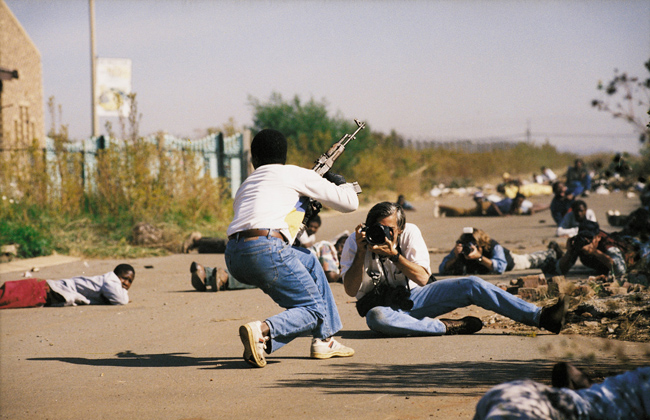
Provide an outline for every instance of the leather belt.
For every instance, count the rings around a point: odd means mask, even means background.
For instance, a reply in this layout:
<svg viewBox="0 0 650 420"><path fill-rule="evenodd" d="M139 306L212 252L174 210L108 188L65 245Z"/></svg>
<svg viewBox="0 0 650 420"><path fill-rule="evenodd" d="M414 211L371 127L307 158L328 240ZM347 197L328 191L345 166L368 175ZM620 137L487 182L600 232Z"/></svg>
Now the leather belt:
<svg viewBox="0 0 650 420"><path fill-rule="evenodd" d="M279 231L271 229L248 229L250 230L241 231L236 233L229 236L228 237L229 240L237 240L241 238L259 237L264 236L269 236L281 239L286 242L286 239Z"/></svg>

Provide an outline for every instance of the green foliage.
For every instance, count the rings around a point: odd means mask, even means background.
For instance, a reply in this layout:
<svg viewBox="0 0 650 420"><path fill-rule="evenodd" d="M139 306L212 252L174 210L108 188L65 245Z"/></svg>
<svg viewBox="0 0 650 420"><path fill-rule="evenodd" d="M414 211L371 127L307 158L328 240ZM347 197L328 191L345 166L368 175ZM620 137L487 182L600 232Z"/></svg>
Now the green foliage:
<svg viewBox="0 0 650 420"><path fill-rule="evenodd" d="M128 249L134 225L139 222L148 222L164 230L166 243L179 242L185 230L193 230L198 225L210 225L213 231L224 232L231 217L232 198L224 180L204 176L200 166L201 158L191 151L173 151L166 148L162 136L157 144L146 143L137 133L138 118L129 118L130 130L122 129L123 139L109 142L107 148L98 153L96 170L84 172L78 153L67 152L66 145L69 141L65 127L49 130L55 144L54 156L46 159L42 149L35 143L31 149L0 153L0 196L5 197L0 203L0 219L3 223L3 232L0 237L0 244L15 243L20 245L21 256L46 255L54 249L84 255L102 255L101 249ZM133 246L125 255L153 254L160 251L144 251ZM132 97L132 113L137 112L134 95Z"/></svg>
<svg viewBox="0 0 650 420"><path fill-rule="evenodd" d="M0 244L16 244L18 247L18 256L22 258L28 258L43 255L47 255L51 253L53 249L53 239L49 231L41 226L13 222L3 219L0 222Z"/></svg>
<svg viewBox="0 0 650 420"><path fill-rule="evenodd" d="M254 133L266 128L272 128L281 132L287 137L288 145L288 163L306 167L312 167L317 158L328 149L345 134L354 132L357 127L352 119L347 120L338 115L332 117L328 117L327 104L324 100L319 102L312 98L304 104L297 95L290 101L285 101L279 93L273 93L267 102L260 102L257 98L249 97L249 103L253 110L253 125L252 129ZM368 149L370 141L370 129L367 125L346 147L346 151L337 161L333 171L347 177L353 173L353 167L357 163L360 152Z"/></svg>
<svg viewBox="0 0 650 420"><path fill-rule="evenodd" d="M342 174L348 179L358 181L364 190L365 196L386 190L418 195L430 190L432 186L441 183L465 186L497 176L506 171L514 175L539 171L541 166L564 167L574 159L575 155L559 153L549 142L539 146L521 143L507 149L476 153L463 152L434 148L418 150L405 146L406 140L394 131L388 134L373 132L367 126L348 145L345 152L336 162L333 171ZM297 96L286 102L279 93L273 93L268 101L263 103L254 98L248 98L253 110L254 132L269 127L280 131L287 137L289 145L288 162L305 167L311 167L314 161L345 133L352 133L356 128L352 119L328 116L326 101L318 102L312 99L304 104Z"/></svg>

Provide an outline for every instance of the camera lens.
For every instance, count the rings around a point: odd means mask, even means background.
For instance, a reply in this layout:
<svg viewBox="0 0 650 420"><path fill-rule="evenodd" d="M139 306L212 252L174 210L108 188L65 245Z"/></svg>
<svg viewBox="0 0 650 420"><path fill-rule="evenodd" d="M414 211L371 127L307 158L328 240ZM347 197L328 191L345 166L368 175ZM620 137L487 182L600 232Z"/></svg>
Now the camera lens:
<svg viewBox="0 0 650 420"><path fill-rule="evenodd" d="M383 244L387 238L392 239L392 235L391 231L389 227L377 224L372 226L368 227L366 231L366 240L371 244L376 245Z"/></svg>
<svg viewBox="0 0 650 420"><path fill-rule="evenodd" d="M463 243L463 247L462 252L465 256L468 256L472 251L475 244L471 242L466 242L468 243Z"/></svg>

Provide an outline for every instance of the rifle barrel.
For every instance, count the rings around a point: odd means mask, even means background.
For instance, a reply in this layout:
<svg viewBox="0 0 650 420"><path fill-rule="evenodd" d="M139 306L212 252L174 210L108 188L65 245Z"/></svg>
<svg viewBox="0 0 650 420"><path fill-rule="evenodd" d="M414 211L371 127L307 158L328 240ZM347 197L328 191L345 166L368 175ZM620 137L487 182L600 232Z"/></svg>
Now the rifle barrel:
<svg viewBox="0 0 650 420"><path fill-rule="evenodd" d="M350 140L354 139L357 133L361 130L365 128L365 123L356 119L354 120L358 127L354 132L353 134L349 135L350 134L345 134L343 138L339 141L343 142L341 145L345 147Z"/></svg>

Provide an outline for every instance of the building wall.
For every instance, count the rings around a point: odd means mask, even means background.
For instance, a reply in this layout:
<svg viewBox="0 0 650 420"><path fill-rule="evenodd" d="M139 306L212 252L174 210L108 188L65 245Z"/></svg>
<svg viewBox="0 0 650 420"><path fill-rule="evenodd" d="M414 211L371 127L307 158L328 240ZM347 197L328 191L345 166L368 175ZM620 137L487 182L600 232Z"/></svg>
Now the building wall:
<svg viewBox="0 0 650 420"><path fill-rule="evenodd" d="M41 57L40 53L23 28L4 1L0 0L0 67L12 70L17 70L19 78L2 81L2 92L0 98L0 149L6 150L20 148L30 145L35 138L43 147L45 143L44 110Z"/></svg>

